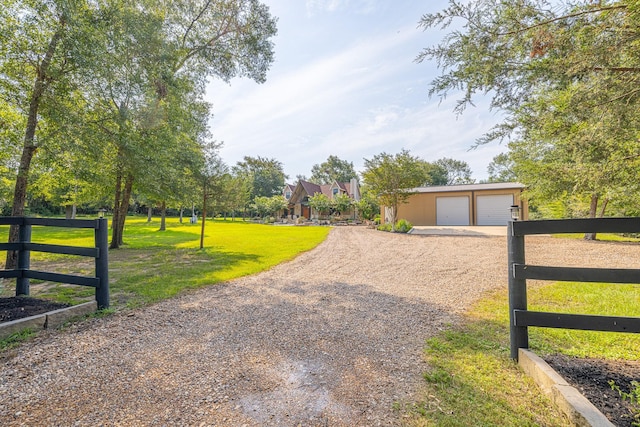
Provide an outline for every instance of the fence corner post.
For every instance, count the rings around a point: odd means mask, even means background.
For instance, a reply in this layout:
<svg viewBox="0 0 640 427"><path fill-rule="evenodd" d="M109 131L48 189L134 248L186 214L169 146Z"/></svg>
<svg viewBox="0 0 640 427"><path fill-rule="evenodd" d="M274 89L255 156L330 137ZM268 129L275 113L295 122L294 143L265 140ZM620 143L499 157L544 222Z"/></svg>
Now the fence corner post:
<svg viewBox="0 0 640 427"><path fill-rule="evenodd" d="M25 271L29 270L30 266L30 251L25 248L25 245L31 242L32 228L30 224L26 224L23 217L23 220L19 227L19 242L21 246L18 252L17 261L17 268L20 273L16 280L16 296L29 296L30 292L30 279L24 275Z"/></svg>
<svg viewBox="0 0 640 427"><path fill-rule="evenodd" d="M105 218L96 219L97 222L95 232L95 245L98 250L98 256L95 260L95 275L99 280L99 286L96 288L95 295L98 310L109 308L110 296L109 285L108 262L108 220Z"/></svg>
<svg viewBox="0 0 640 427"><path fill-rule="evenodd" d="M524 236L514 234L514 222L509 220L507 231L508 255L508 282L509 304L510 334L510 342L511 358L518 361L518 348L528 348L528 328L525 326L516 326L514 310L527 310L527 299L526 280L516 278L514 264L525 264L525 253Z"/></svg>

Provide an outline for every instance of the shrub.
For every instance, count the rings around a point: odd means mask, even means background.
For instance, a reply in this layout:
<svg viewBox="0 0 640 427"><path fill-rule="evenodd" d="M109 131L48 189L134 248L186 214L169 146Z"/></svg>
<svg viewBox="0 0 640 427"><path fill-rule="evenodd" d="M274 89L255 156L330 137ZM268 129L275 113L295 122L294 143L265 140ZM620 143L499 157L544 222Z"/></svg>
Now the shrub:
<svg viewBox="0 0 640 427"><path fill-rule="evenodd" d="M396 232L402 233L406 233L412 229L413 225L408 221L404 219L400 219L396 224L395 229Z"/></svg>
<svg viewBox="0 0 640 427"><path fill-rule="evenodd" d="M391 224L387 223L383 224L381 224L377 226L377 230L382 231L392 232L392 228Z"/></svg>

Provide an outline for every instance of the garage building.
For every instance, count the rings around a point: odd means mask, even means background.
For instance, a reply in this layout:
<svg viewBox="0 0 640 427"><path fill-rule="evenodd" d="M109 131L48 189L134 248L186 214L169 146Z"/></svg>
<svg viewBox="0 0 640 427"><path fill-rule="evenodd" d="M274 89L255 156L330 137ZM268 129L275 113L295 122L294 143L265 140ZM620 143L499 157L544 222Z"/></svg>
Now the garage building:
<svg viewBox="0 0 640 427"><path fill-rule="evenodd" d="M445 226L506 225L511 217L510 210L511 206L516 205L520 208L520 219L528 219L527 202L520 197L525 185L518 183L488 183L486 184L476 184L445 186L419 187L412 190L414 193L405 204L401 204L398 209L398 219L406 219L415 225L434 226Z"/></svg>

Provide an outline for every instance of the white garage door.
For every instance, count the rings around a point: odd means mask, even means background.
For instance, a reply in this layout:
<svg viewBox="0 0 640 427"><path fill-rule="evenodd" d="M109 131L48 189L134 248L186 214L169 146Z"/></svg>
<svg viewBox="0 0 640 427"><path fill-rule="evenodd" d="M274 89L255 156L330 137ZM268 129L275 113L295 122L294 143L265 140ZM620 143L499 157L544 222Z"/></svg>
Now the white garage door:
<svg viewBox="0 0 640 427"><path fill-rule="evenodd" d="M477 225L506 225L509 220L511 219L510 208L513 204L513 195L489 195L485 196L478 196L476 200L477 202Z"/></svg>
<svg viewBox="0 0 640 427"><path fill-rule="evenodd" d="M461 197L436 197L436 225L470 225L469 216L469 197L465 196Z"/></svg>

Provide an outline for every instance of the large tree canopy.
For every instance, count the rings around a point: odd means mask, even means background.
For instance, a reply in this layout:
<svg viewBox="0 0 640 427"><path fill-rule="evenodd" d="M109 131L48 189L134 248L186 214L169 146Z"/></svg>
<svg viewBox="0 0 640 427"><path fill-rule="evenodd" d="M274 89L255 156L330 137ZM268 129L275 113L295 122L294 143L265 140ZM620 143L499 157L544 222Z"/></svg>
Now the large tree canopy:
<svg viewBox="0 0 640 427"><path fill-rule="evenodd" d="M340 182L349 182L353 178L357 178L353 163L339 158L338 156L330 155L324 163L313 165L311 170L312 174L310 181L317 184L331 184L335 181Z"/></svg>
<svg viewBox="0 0 640 427"><path fill-rule="evenodd" d="M453 28L439 45L424 49L417 61L436 60L443 73L432 82L431 94L443 96L452 93L461 96L455 110L460 114L478 94L491 96L491 107L505 111L506 120L478 139L480 143L511 136L511 159L518 178L539 194L544 193L549 197L568 193L591 200L590 216L595 216L598 201L630 193L635 187L634 177L639 172L640 128L636 118L640 97L640 2L629 0L561 3L538 0L503 1L483 0L465 3L452 0L444 11L422 16L421 25L425 27Z"/></svg>
<svg viewBox="0 0 640 427"><path fill-rule="evenodd" d="M285 180L289 177L284 172L282 163L275 159L264 158L259 156L255 157L245 156L242 161L237 162L233 169L234 175L246 178L251 184L251 188L250 197L252 201L256 197L269 197L280 194L285 184Z"/></svg>
<svg viewBox="0 0 640 427"><path fill-rule="evenodd" d="M409 151L404 150L394 155L383 153L376 155L370 160L364 158L365 170L362 175L365 183L371 192L377 195L380 204L390 209L392 227L394 231L397 220L398 206L403 203L413 194L412 189L423 184L430 179L427 174L426 161L411 155Z"/></svg>
<svg viewBox="0 0 640 427"><path fill-rule="evenodd" d="M50 146L47 157L49 170L81 169L84 162L108 176L102 184L114 189L113 249L121 244L124 220L135 185L161 202L179 199L179 188L189 180L187 171L198 156L206 129L208 106L202 100L207 79L213 77L225 80L241 75L263 83L273 58L273 38L276 33L276 19L270 15L268 7L257 0L178 0L166 2L143 0L89 2L85 0L5 0L0 6L0 121L12 118L1 147L17 151L1 158L0 174L4 176L7 163L17 171L12 206L12 215L23 215L32 163L38 150ZM64 187L45 189L61 193L61 201L71 201ZM12 227L10 239L15 241L17 228ZM17 135L21 135L21 147L16 146ZM6 266L14 264L10 253ZM54 153L63 153L64 157L56 158Z"/></svg>

